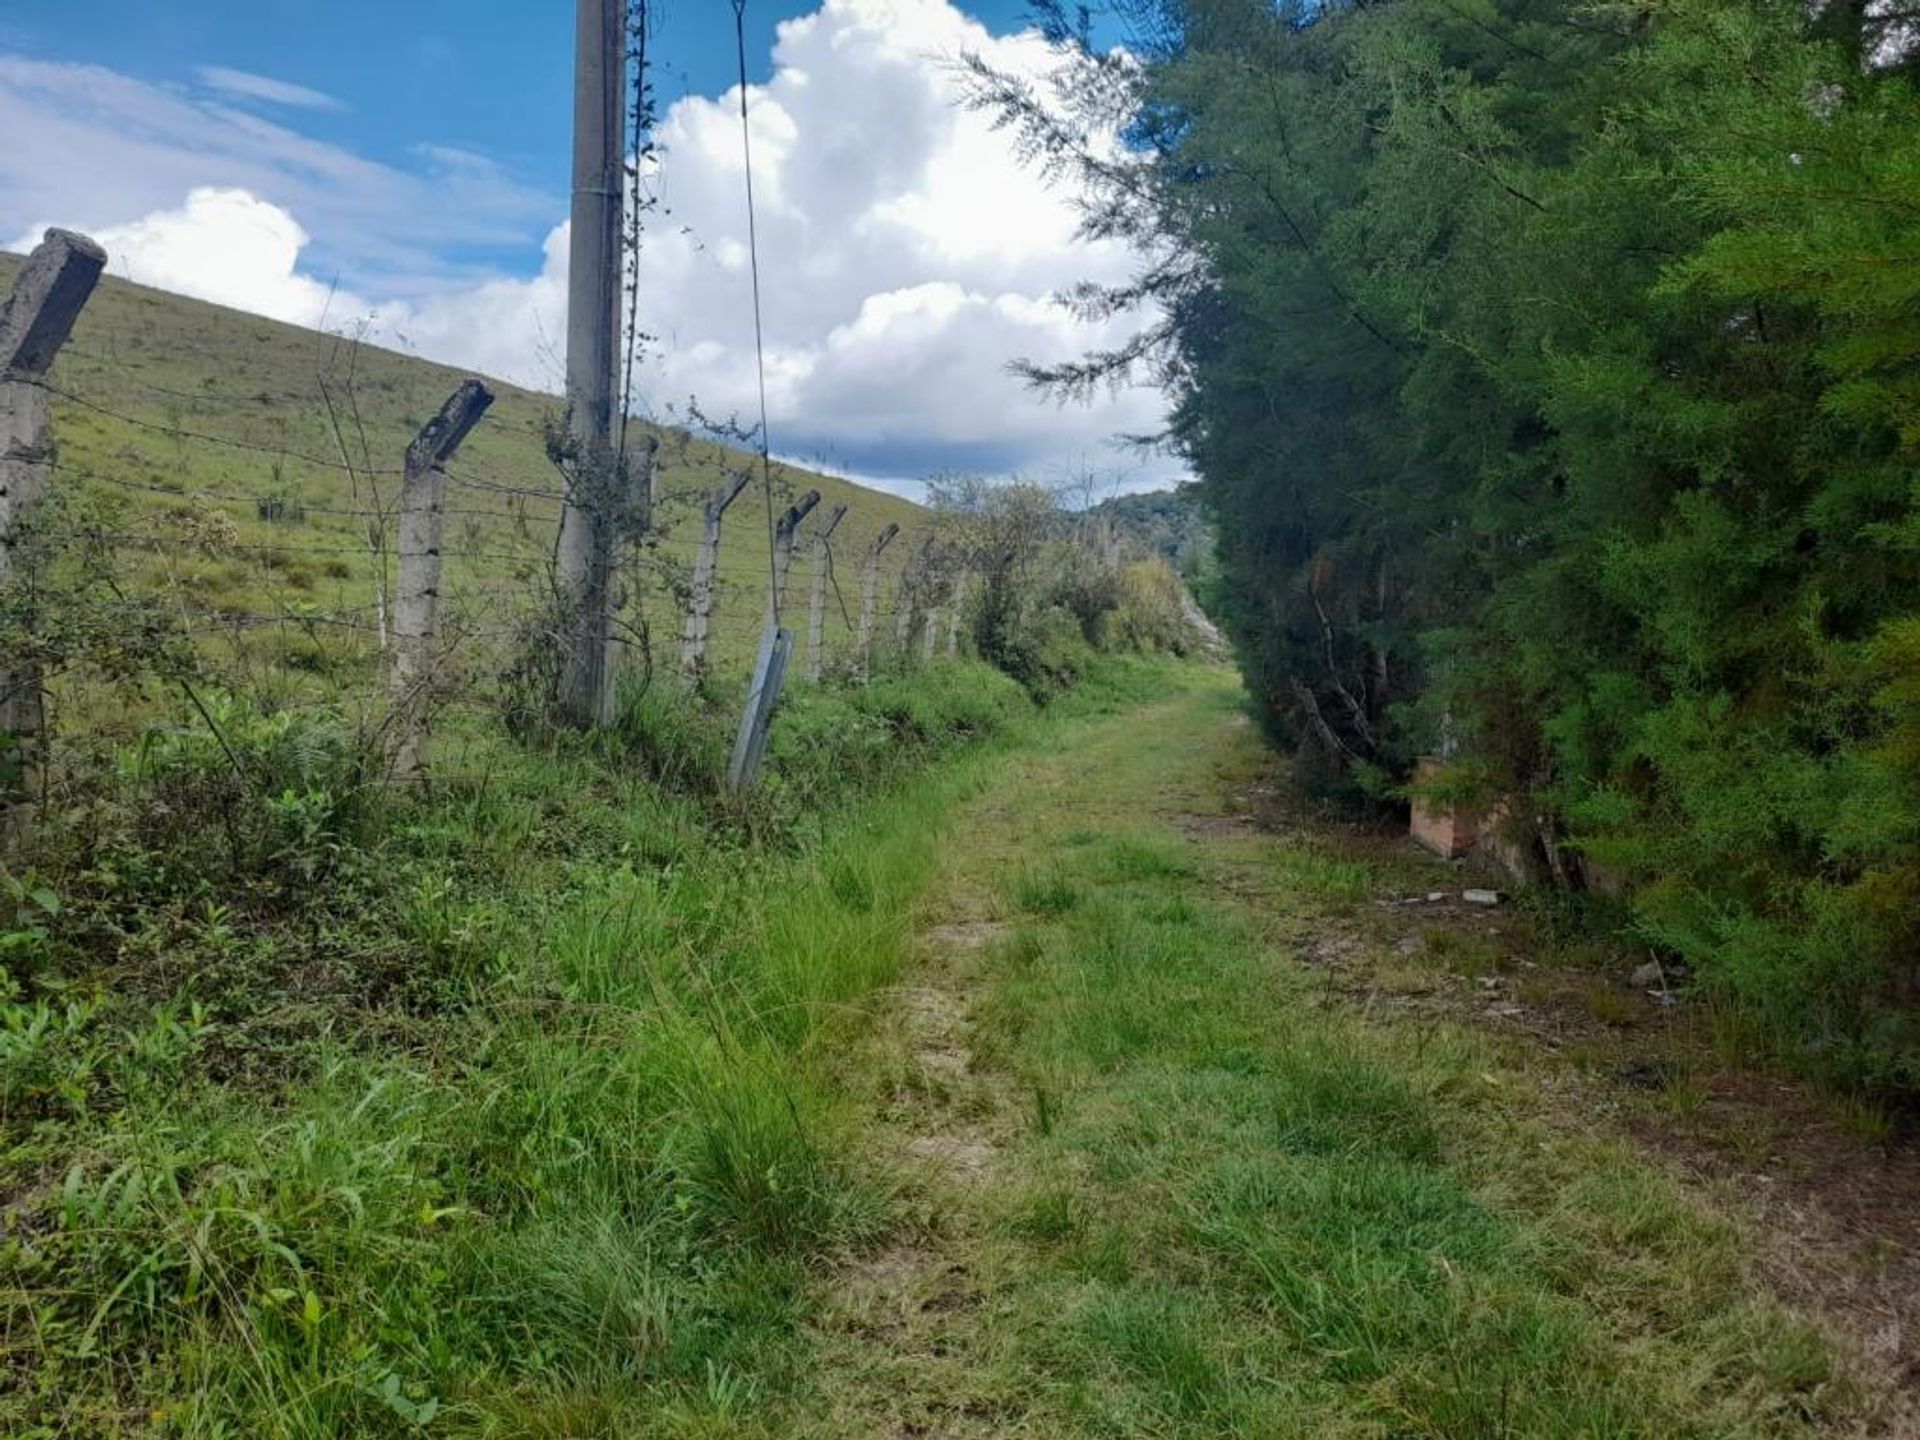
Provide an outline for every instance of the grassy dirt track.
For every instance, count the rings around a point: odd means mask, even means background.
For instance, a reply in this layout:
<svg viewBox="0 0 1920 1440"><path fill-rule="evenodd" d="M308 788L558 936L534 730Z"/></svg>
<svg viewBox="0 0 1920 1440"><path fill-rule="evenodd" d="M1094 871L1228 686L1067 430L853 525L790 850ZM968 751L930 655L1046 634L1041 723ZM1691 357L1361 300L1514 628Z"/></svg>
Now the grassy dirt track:
<svg viewBox="0 0 1920 1440"><path fill-rule="evenodd" d="M795 698L775 738L789 809L765 843L751 843L660 783L583 753L524 753L490 786L446 789L335 874L355 913L312 908L277 926L217 904L181 917L61 1006L14 1004L0 1030L0 1434L31 1440L480 1437L490 1440L973 1440L978 1437L1716 1440L1918 1434L1867 1334L1780 1272L1777 1239L1738 1197L1687 1176L1553 1055L1481 1014L1537 1006L1481 914L1468 940L1402 900L1436 873L1399 846L1352 844L1323 822L1276 823L1273 772L1227 671L1113 656L1040 713L1006 677L972 661ZM1436 926L1414 951L1392 927Z"/></svg>
<svg viewBox="0 0 1920 1440"><path fill-rule="evenodd" d="M1011 756L957 812L909 965L869 1043L845 1060L845 1084L864 1100L869 1163L899 1176L898 1219L883 1240L835 1263L807 1331L808 1375L784 1416L753 1421L752 1433L863 1436L1723 1437L1903 1433L1905 1423L1823 1329L1776 1300L1762 1281L1748 1230L1601 1122L1567 1114L1543 1074L1446 1014L1364 1013L1300 960L1317 935L1373 898L1393 869L1338 856L1310 837L1265 832L1244 813L1247 789L1267 766L1227 674L1201 671L1175 699L1050 730L1044 743Z"/></svg>

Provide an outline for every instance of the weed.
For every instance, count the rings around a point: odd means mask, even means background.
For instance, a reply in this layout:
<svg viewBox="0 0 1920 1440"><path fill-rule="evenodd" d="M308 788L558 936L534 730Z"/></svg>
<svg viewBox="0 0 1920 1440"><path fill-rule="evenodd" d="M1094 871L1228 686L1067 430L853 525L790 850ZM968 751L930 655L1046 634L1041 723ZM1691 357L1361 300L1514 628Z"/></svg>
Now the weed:
<svg viewBox="0 0 1920 1440"><path fill-rule="evenodd" d="M1290 844L1273 847L1273 860L1281 886L1307 901L1333 903L1358 903L1372 894L1375 882L1368 866L1361 862L1336 859L1305 845Z"/></svg>
<svg viewBox="0 0 1920 1440"><path fill-rule="evenodd" d="M1016 905L1025 913L1044 916L1058 916L1073 910L1080 903L1080 894L1077 888L1057 871L1043 870L1025 872L1016 879L1012 891L1012 897Z"/></svg>
<svg viewBox="0 0 1920 1440"><path fill-rule="evenodd" d="M1598 980L1585 989L1585 1005L1592 1018L1604 1025L1616 1028L1624 1028L1632 1025L1640 1016L1642 1009L1638 997L1604 980Z"/></svg>
<svg viewBox="0 0 1920 1440"><path fill-rule="evenodd" d="M9 977L16 973L30 973L40 967L50 956L52 928L60 913L61 903L55 891L30 872L18 877L0 870L0 918L6 922L0 928L0 977ZM0 987L11 989L11 978L0 978Z"/></svg>
<svg viewBox="0 0 1920 1440"><path fill-rule="evenodd" d="M1506 954L1504 947L1488 937L1449 928L1432 928L1420 935L1420 954L1425 961L1455 975L1470 978L1500 973L1505 964Z"/></svg>
<svg viewBox="0 0 1920 1440"><path fill-rule="evenodd" d="M1005 1226L1011 1234L1033 1241L1059 1243L1077 1238L1085 1231L1087 1220L1079 1196L1071 1186L1056 1183L1039 1185L1017 1198L1009 1208Z"/></svg>
<svg viewBox="0 0 1920 1440"><path fill-rule="evenodd" d="M1099 875L1124 882L1151 881L1192 875L1194 871L1191 859L1184 854L1177 844L1159 836L1121 836L1108 842Z"/></svg>
<svg viewBox="0 0 1920 1440"><path fill-rule="evenodd" d="M1833 1101L1836 1119L1845 1133L1871 1143L1885 1145L1893 1140L1899 1129L1897 1118L1887 1106L1868 1097L1841 1094Z"/></svg>
<svg viewBox="0 0 1920 1440"><path fill-rule="evenodd" d="M1190 1297L1163 1291L1139 1290L1108 1297L1095 1304L1082 1322L1086 1338L1095 1349L1109 1356L1124 1373L1148 1390L1160 1406L1179 1416L1200 1417L1213 1408L1223 1383L1214 1348L1203 1335Z"/></svg>

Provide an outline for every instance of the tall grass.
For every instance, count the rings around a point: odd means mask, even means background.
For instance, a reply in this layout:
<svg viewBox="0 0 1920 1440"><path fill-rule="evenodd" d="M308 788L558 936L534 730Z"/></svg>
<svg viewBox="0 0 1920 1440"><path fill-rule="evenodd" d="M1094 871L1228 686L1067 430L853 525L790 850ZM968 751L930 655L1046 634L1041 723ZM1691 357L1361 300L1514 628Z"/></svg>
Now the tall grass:
<svg viewBox="0 0 1920 1440"><path fill-rule="evenodd" d="M212 921L175 908L122 918L174 927L195 958L230 945L236 961L127 975L85 968L80 935L44 937L35 1000L10 1002L0 1040L0 1091L9 1167L0 1306L10 1384L0 1388L0 1429L9 1434L309 1437L418 1434L606 1434L659 1415L729 1413L792 1383L811 1261L871 1238L887 1215L888 1182L857 1164L832 1066L902 962L913 906L936 862L950 795L966 776L926 764L970 739L1018 735L1032 711L1017 689L982 668L959 666L855 694L803 693L777 734L770 794L755 811L716 811L703 795L711 718L638 702L609 741L516 752L486 779L447 787L400 814L363 851L344 840L337 874L376 911L352 916L322 894ZM354 996L377 963L407 983ZM325 984L304 974L332 958L343 970Z"/></svg>
<svg viewBox="0 0 1920 1440"><path fill-rule="evenodd" d="M997 896L1012 927L987 953L972 1033L979 1063L1003 1073L1027 1124L1000 1160L1011 1176L992 1238L965 1237L966 1261L1002 1279L989 1316L945 1333L1020 1400L1020 1433L1119 1436L1635 1437L1658 1440L1852 1433L1872 1406L1825 1337L1753 1283L1748 1236L1691 1199L1623 1142L1550 1123L1532 1075L1472 1034L1422 1021L1374 1024L1333 1003L1290 963L1286 937L1350 906L1375 882L1364 866L1336 864L1285 840L1196 844L1151 811L1205 783L1220 750L1196 742L1218 718L1188 706L1148 735L1102 729L1103 742L1004 792L989 825L1020 843L996 858L980 834L959 837L974 860L963 881ZM950 1383L931 1365L913 1373L922 1384ZM1076 804L1063 814L1057 799L1069 774Z"/></svg>

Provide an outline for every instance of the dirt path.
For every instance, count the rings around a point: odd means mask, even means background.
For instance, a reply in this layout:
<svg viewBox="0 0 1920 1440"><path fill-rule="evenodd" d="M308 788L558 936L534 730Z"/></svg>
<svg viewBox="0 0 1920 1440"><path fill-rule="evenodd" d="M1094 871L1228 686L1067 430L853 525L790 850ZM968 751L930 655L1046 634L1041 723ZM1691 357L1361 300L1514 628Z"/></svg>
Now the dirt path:
<svg viewBox="0 0 1920 1440"><path fill-rule="evenodd" d="M999 922L978 916L930 926L920 938L914 984L897 992L895 1014L877 1048L891 1080L873 1139L879 1162L901 1178L909 1218L880 1251L857 1258L834 1277L820 1327L837 1373L861 1375L860 1384L836 1386L828 1434L912 1437L994 1435L1001 1406L979 1378L989 1367L977 1350L977 1315L994 1281L983 1261L982 1195L1005 1182L1016 1113L1005 1077L979 1066L970 1010L979 987L979 954L1004 932Z"/></svg>
<svg viewBox="0 0 1920 1440"><path fill-rule="evenodd" d="M1513 979L1487 985L1471 964L1415 976L1427 948L1379 919L1427 871L1277 814L1258 748L1220 678L1145 709L1061 727L1054 744L1014 758L956 815L943 877L926 904L914 965L868 1047L848 1065L870 1113L866 1145L875 1169L897 1176L899 1220L885 1243L835 1269L812 1333L818 1398L794 1433L825 1436L1647 1436L1909 1435L1909 1421L1882 1368L1806 1315L1821 1308L1777 1269L1782 1238L1732 1196L1681 1174L1617 1115L1571 1117L1562 1057L1507 1045Z"/></svg>
<svg viewBox="0 0 1920 1440"><path fill-rule="evenodd" d="M995 1199L1014 1183L1015 1152L1028 1122L1012 1076L983 1056L976 1041L988 953L1014 933L1007 898L995 882L1018 845L1022 809L994 790L966 807L940 883L927 903L908 983L897 988L866 1062L877 1089L872 1143L877 1164L898 1176L907 1218L889 1244L848 1264L833 1277L819 1328L827 1366L837 1377L821 1432L835 1436L962 1437L1009 1435L1022 1428L1020 1386L1003 1375L1004 1356L994 1353L993 1312L1008 1266L1018 1262L997 1241L992 1221ZM1014 762L1016 789L1070 794L1099 762L1097 745L1090 753L1068 749Z"/></svg>

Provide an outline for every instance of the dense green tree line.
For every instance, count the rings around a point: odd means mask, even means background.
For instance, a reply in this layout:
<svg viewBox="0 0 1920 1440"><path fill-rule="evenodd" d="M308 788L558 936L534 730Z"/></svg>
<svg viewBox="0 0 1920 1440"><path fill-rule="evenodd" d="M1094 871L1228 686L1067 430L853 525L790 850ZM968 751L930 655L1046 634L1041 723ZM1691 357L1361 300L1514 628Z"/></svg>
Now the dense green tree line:
<svg viewBox="0 0 1920 1440"><path fill-rule="evenodd" d="M1144 369L1176 399L1168 440L1190 459L1219 530L1226 619L1271 732L1328 783L1391 795L1420 755L1447 754L1450 790L1506 806L1543 878L1627 886L1636 931L1761 1016L1802 1054L1862 1083L1910 1089L1920 1081L1914 990L1920 971L1920 108L1911 24L1893 3L1702 0L1572 6L1553 0L1150 0L1132 10L1128 48L1102 54L1057 13L1053 30L1074 55L1057 91L982 72L979 99L1019 128L1042 163L1076 171L1089 190L1088 231L1133 240L1154 258L1135 286L1080 295L1093 314L1136 308L1162 318L1135 343L1034 377L1069 390Z"/></svg>

